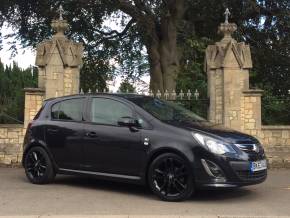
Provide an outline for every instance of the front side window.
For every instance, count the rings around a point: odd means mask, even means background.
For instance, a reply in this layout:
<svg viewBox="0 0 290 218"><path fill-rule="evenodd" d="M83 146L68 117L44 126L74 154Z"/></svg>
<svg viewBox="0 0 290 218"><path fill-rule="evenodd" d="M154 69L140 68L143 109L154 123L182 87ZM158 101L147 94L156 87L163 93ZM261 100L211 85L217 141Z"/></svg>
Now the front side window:
<svg viewBox="0 0 290 218"><path fill-rule="evenodd" d="M52 119L58 120L77 121L81 121L82 119L82 110L84 102L84 99L69 99L71 100L67 100L54 104L52 107L51 115Z"/></svg>
<svg viewBox="0 0 290 218"><path fill-rule="evenodd" d="M91 108L91 118L92 122L99 124L112 125L118 125L118 120L123 117L133 117L133 113L131 109L127 106L121 102L110 99L102 98L93 98Z"/></svg>

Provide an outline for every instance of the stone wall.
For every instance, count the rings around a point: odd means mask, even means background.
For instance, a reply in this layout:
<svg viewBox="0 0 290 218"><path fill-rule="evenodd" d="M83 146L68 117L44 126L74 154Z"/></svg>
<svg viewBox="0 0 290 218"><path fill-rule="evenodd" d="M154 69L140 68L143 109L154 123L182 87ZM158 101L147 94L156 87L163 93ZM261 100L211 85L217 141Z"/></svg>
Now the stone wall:
<svg viewBox="0 0 290 218"><path fill-rule="evenodd" d="M241 131L245 132L258 138L263 145L265 149L267 156L272 167L279 167L290 168L290 126L268 126L262 125L261 118L261 100L262 90L248 90L244 91L244 95L241 101Z"/></svg>
<svg viewBox="0 0 290 218"><path fill-rule="evenodd" d="M25 131L23 125L13 124L0 124L0 164L4 164L8 165L20 163L22 159L22 145L24 137Z"/></svg>
<svg viewBox="0 0 290 218"><path fill-rule="evenodd" d="M257 90L250 90L244 92L244 96L241 101L241 117L242 115L241 130L258 138L259 138L266 147L273 146L284 146L288 148L290 152L290 126L266 126L262 125L261 118L261 91Z"/></svg>
<svg viewBox="0 0 290 218"><path fill-rule="evenodd" d="M24 127L26 128L30 121L32 121L35 116L41 107L43 103L44 97L44 92L42 89L36 88L28 88L26 89L25 90L25 105L24 116L25 118L24 123Z"/></svg>
<svg viewBox="0 0 290 218"><path fill-rule="evenodd" d="M261 90L244 90L243 95L240 100L241 118L241 129L238 130L240 130L248 133L252 135L257 135L257 130L261 130L261 98L263 91Z"/></svg>
<svg viewBox="0 0 290 218"><path fill-rule="evenodd" d="M222 96L223 90L223 74L222 70L210 70L208 73L208 91L210 98L210 103L211 107L208 119L211 122L218 124L222 124L223 122L223 94Z"/></svg>
<svg viewBox="0 0 290 218"><path fill-rule="evenodd" d="M260 135L259 133L259 138L261 138L266 146L271 146L271 145L276 147L278 151L290 151L290 126L262 126L261 131Z"/></svg>
<svg viewBox="0 0 290 218"><path fill-rule="evenodd" d="M0 124L0 164L10 165L17 164L21 163L22 157L23 148L22 148L24 137L28 123L31 122L43 104L44 94L43 90L38 88L30 88L25 90L25 110L24 112L25 116L24 125L14 124Z"/></svg>

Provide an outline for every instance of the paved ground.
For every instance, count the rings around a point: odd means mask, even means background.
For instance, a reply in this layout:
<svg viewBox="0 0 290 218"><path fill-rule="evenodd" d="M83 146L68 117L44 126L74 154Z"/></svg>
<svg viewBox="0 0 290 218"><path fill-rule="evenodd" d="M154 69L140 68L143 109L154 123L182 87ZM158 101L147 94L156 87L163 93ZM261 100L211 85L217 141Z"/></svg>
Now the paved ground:
<svg viewBox="0 0 290 218"><path fill-rule="evenodd" d="M244 216L290 216L290 170L270 171L268 180L264 184L234 190L222 191L199 191L196 195L186 202L174 203L163 202L158 200L147 188L133 185L105 182L90 178L65 176L58 176L54 184L40 186L31 184L27 181L22 169L16 169L0 168L0 216L35 215L33 216L54 215L66 215L71 218L74 215L126 215L121 217L135 217L135 215L151 215L156 218L158 214L164 217L175 216L206 216L211 215L216 217L217 215Z"/></svg>

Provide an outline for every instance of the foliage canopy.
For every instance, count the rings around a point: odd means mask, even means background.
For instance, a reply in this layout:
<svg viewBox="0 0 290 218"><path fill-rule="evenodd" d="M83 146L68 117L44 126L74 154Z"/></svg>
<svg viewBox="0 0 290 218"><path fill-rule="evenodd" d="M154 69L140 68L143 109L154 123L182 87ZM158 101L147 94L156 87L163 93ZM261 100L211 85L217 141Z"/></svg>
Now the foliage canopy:
<svg viewBox="0 0 290 218"><path fill-rule="evenodd" d="M2 64L0 60L0 123L16 123L23 122L24 118L24 88L29 87L37 87L37 73L36 69L32 72L33 68L30 68L23 70L18 67L16 63L13 63L13 65L4 67L3 62Z"/></svg>
<svg viewBox="0 0 290 218"><path fill-rule="evenodd" d="M176 81L182 80L184 73L191 74L188 78L195 79L202 70L203 58L199 58L200 52L194 47L218 40L217 27L224 19L223 15L225 8L229 7L232 13L230 20L238 24L239 28L236 38L251 44L255 68L252 73L252 81L254 85L269 89L276 95L285 95L290 87L289 70L290 62L289 53L290 33L290 18L289 14L290 4L289 0L145 0L70 0L66 1L58 0L2 0L0 7L0 26L5 22L14 28L15 32L5 37L14 36L21 41L23 46L35 46L40 42L51 35L50 21L57 17L57 7L62 4L66 12L65 17L71 25L69 36L85 45L85 66L83 70L82 79L88 81L97 81L86 84L82 83L84 89L103 89L107 80L119 73L138 81L140 76L149 72L151 77L151 88L157 88L163 90L176 87ZM119 31L111 27L118 22ZM119 66L118 70L112 65L112 61ZM195 43L188 46L190 41Z"/></svg>
<svg viewBox="0 0 290 218"><path fill-rule="evenodd" d="M224 11L227 6L231 12L230 22L235 22L238 26L238 30L235 36L239 41L244 41L251 45L254 67L251 73L251 85L263 89L273 97L286 97L290 88L290 0L284 0L130 0L1 0L0 9L0 26L7 22L15 31L11 34L0 38L14 36L16 40L20 40L24 47L29 46L34 47L52 34L50 26L51 20L58 17L57 9L61 3L67 13L63 16L68 20L70 26L69 37L84 44L85 48L84 66L81 73L81 87L85 90L103 90L106 86L106 82L119 74L126 81L139 81L141 75L148 74L151 78L151 88L163 91L173 89L192 90L199 89L202 98L206 98L206 76L203 71L203 59L206 46L220 39L217 30L220 23L224 21ZM14 42L11 49L16 49Z"/></svg>

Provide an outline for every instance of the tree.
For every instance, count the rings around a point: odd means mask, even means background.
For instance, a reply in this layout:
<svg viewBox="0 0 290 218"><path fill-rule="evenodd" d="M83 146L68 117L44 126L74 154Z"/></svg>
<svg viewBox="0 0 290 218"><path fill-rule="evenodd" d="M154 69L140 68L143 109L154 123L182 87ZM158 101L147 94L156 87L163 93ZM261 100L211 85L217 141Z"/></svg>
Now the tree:
<svg viewBox="0 0 290 218"><path fill-rule="evenodd" d="M219 23L223 21L223 13L226 6L232 10L232 20L238 24L239 30L237 37L251 43L253 50L255 63L256 81L272 81L274 73L278 69L280 80L285 79L285 75L289 73L289 61L285 59L289 53L289 33L289 14L290 2L286 0L152 0L71 0L67 1L55 0L2 0L0 7L0 23L7 22L15 28L15 36L22 40L24 46L30 45L34 46L52 33L48 25L56 15L57 8L61 2L68 12L66 17L71 25L70 36L84 43L86 52L86 60L90 60L88 64L108 63L110 59L116 61L121 65L127 60L131 60L132 66L137 67L136 62L146 64L142 58L142 51L146 48L148 62L150 67L151 89L155 90L159 89L162 92L166 90L171 91L176 88L176 83L180 72L186 63L184 60L192 60L195 56L184 56L184 51L188 39L192 38L199 40L205 37L214 41L219 39L216 31ZM104 20L108 19L120 21L121 31L104 28ZM104 81L114 75L114 67L102 71L99 77ZM279 67L265 68L265 64L277 65L280 57L286 61ZM275 61L263 54L272 54L276 55ZM142 68L139 74L146 73L146 68ZM130 55L130 51L136 53L141 55ZM138 45L130 48L131 44ZM289 80L286 85L290 85ZM96 69L95 65L91 68Z"/></svg>
<svg viewBox="0 0 290 218"><path fill-rule="evenodd" d="M16 63L13 63L12 66L8 66L4 67L3 62L2 64L0 60L0 123L16 123L23 122L24 118L24 88L29 87L36 87L37 83L37 73L35 70L32 76L32 68L30 68L23 70L18 67Z"/></svg>
<svg viewBox="0 0 290 218"><path fill-rule="evenodd" d="M176 86L176 81L180 66L179 62L177 42L178 30L186 9L185 0L153 1L148 1L147 5L144 1L139 0L131 1L126 1L122 0L118 1L120 10L129 15L135 20L138 29L141 34L141 39L146 47L148 54L150 66L150 75L151 79L150 84L152 90L156 91L159 89L162 93L166 90L172 91Z"/></svg>
<svg viewBox="0 0 290 218"><path fill-rule="evenodd" d="M136 92L136 88L127 80L123 81L120 85L119 90L119 92L124 93L134 93Z"/></svg>

